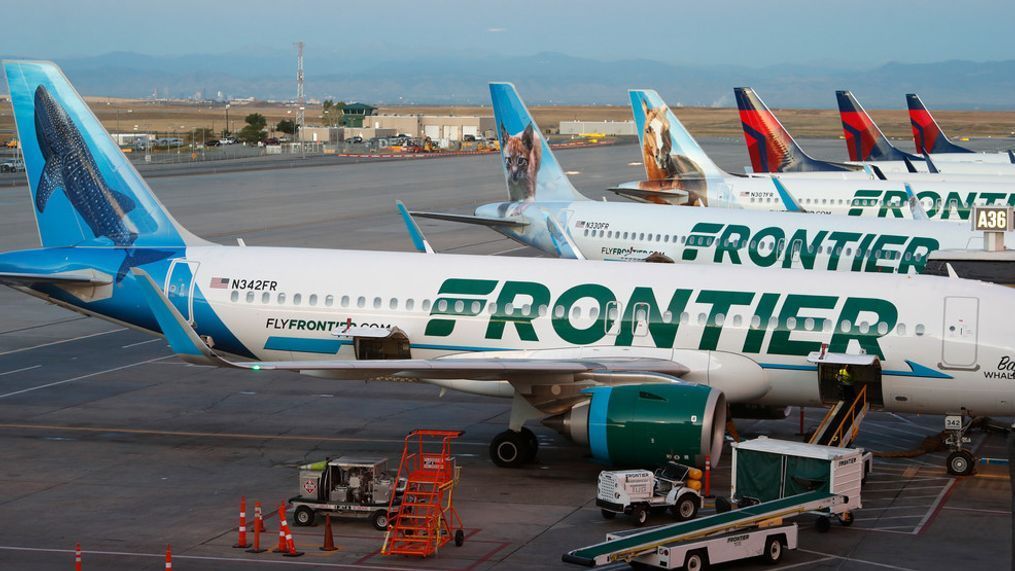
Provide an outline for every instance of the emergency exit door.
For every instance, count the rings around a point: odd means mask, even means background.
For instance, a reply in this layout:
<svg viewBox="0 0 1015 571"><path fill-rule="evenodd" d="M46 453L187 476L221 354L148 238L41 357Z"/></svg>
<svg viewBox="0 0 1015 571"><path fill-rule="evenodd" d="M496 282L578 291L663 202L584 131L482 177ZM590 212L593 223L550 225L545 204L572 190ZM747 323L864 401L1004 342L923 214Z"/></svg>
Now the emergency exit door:
<svg viewBox="0 0 1015 571"><path fill-rule="evenodd" d="M945 307L942 340L942 360L945 365L956 367L971 367L975 365L977 356L977 350L978 298L966 297L947 297L945 301Z"/></svg>
<svg viewBox="0 0 1015 571"><path fill-rule="evenodd" d="M193 324L193 300L194 284L199 262L182 259L172 260L164 288L164 292L169 300L189 323Z"/></svg>

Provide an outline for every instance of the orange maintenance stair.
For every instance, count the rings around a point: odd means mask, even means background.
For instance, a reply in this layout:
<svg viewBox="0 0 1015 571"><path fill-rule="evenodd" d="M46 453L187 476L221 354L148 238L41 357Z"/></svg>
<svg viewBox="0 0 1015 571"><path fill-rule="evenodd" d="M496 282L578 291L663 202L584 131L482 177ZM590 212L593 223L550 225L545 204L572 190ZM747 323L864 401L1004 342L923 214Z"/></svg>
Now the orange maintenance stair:
<svg viewBox="0 0 1015 571"><path fill-rule="evenodd" d="M393 495L388 513L397 513L393 524L389 527L381 551L382 555L400 555L428 557L436 554L440 548L453 539L457 546L463 545L464 537L461 520L454 506L453 494L459 475L459 470L451 453L451 442L464 434L460 431L424 430L413 430L406 437L398 474L398 482L405 478L405 487L399 507Z"/></svg>

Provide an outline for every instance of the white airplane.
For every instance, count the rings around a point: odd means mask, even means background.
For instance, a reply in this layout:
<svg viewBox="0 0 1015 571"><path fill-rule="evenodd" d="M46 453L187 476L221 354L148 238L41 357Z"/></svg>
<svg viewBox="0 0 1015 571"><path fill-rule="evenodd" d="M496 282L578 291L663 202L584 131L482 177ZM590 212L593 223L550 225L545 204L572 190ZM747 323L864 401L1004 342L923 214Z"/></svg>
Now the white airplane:
<svg viewBox="0 0 1015 571"><path fill-rule="evenodd" d="M902 151L895 147L887 138L850 91L837 91L836 95L845 139L851 161L861 162L874 161L881 165L893 161L897 164L911 163L916 164L922 159L930 172L938 172L958 174L986 174L990 175L1015 176L1015 165L1008 161L949 161L943 165L939 165L937 157L932 158L926 153L922 153L922 158Z"/></svg>
<svg viewBox="0 0 1015 571"><path fill-rule="evenodd" d="M4 63L42 247L0 254L0 281L30 295L79 312L163 336L184 360L252 371L285 369L314 377L428 382L444 388L513 399L509 428L491 442L492 459L500 465L516 466L534 457L537 441L523 423L546 418L603 461L644 466L661 463L669 454L691 464L721 457L727 401L773 407L822 405L842 398L827 373L849 362L875 405L889 411L1012 415L1013 314L1015 290L956 278L843 273L832 280L820 272L400 253L216 245L192 235L169 215L55 64L12 60ZM538 192L547 181L541 169L555 160L520 112L498 117L510 163L512 189L521 195Z"/></svg>
<svg viewBox="0 0 1015 571"><path fill-rule="evenodd" d="M929 162L924 158L899 152L893 157L889 148L881 156L889 159L841 163L815 159L805 152L755 91L748 87L734 89L746 144L751 160L753 173L776 173L782 177L873 179L890 179L911 184L928 181L933 182L965 183L974 182L1010 182L1015 184L1015 173L1009 173L1007 180L998 179L999 173L980 174L965 172L955 172L946 167L938 169L937 156ZM928 171L928 165L933 167L934 172Z"/></svg>
<svg viewBox="0 0 1015 571"><path fill-rule="evenodd" d="M985 235L961 224L928 223L926 214L907 184L902 187L910 198L904 208L915 211L914 219L894 219L873 217L805 216L799 212L765 211L729 208L662 208L645 203L593 201L577 192L548 146L539 150L541 183L533 193L508 192L516 200L482 205L471 215L418 211L407 213L418 217L484 225L516 241L559 257L611 261L650 261L840 271L922 273L929 254L939 249L983 249ZM529 142L521 148L508 142L501 151L509 189L520 172L515 165L533 160L518 157L519 149L536 148L541 132L511 84L491 84L498 124L511 114L523 114L522 123L532 126ZM671 138L668 144L655 139L644 148L678 149L689 146L679 140L679 130L646 124L646 138L658 131ZM783 210L805 210L784 190L779 195ZM406 219L418 250L427 251L421 232ZM658 96L652 92L633 92L632 97L643 102ZM671 157L675 161L697 160L678 155ZM780 188L780 180L769 180L772 189Z"/></svg>
<svg viewBox="0 0 1015 571"><path fill-rule="evenodd" d="M906 98L917 153L930 155L933 161L939 164L954 162L973 163L990 163L1011 164L1015 163L1015 153L1010 150L1004 153L993 153L977 152L951 142L917 94L907 94Z"/></svg>
<svg viewBox="0 0 1015 571"><path fill-rule="evenodd" d="M623 184L610 190L633 199L663 204L676 204L772 211L801 209L814 213L886 218L911 218L907 185L913 190L930 220L968 221L973 205L1015 205L1015 182L1003 183L1003 177L994 182L943 182L926 180L911 184L901 180L860 180L848 178L795 176L791 177L733 175L722 170L713 162L657 94L651 90L634 90L630 92L633 112L641 145L647 180Z"/></svg>

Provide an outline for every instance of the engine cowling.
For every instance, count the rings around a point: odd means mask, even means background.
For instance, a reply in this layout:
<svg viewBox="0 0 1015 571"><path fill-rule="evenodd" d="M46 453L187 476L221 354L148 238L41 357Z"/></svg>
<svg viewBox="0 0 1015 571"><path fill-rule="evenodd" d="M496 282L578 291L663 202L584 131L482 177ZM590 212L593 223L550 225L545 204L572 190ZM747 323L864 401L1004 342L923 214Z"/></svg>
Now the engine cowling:
<svg viewBox="0 0 1015 571"><path fill-rule="evenodd" d="M609 386L599 386L588 389L591 399L575 405L568 412L545 419L544 424L554 428L577 443L588 445L596 460L615 465L626 465L646 468L661 465L669 459L696 466L703 466L707 455L714 467L718 462L724 441L726 418L726 402L722 392L704 385L680 382Z"/></svg>

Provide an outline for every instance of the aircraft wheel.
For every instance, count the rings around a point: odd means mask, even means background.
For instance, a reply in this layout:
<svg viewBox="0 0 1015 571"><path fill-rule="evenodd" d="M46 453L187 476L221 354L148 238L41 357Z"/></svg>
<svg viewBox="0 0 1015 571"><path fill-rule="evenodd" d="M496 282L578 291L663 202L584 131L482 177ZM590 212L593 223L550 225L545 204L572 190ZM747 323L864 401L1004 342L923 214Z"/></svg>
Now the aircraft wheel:
<svg viewBox="0 0 1015 571"><path fill-rule="evenodd" d="M529 453L525 461L526 463L534 461L538 453L539 446L539 442L534 432L527 428L523 427L520 432L525 438L530 448Z"/></svg>
<svg viewBox="0 0 1015 571"><path fill-rule="evenodd" d="M816 530L820 533L825 533L829 531L831 526L831 522L829 516L821 516L816 520L815 525Z"/></svg>
<svg viewBox="0 0 1015 571"><path fill-rule="evenodd" d="M950 453L946 461L948 473L953 475L964 476L970 475L975 471L976 460L972 453L966 450L961 450Z"/></svg>
<svg viewBox="0 0 1015 571"><path fill-rule="evenodd" d="M530 441L523 433L507 430L495 436L490 445L489 453L492 461L499 467L517 468L526 463L528 459L535 455L530 450Z"/></svg>

